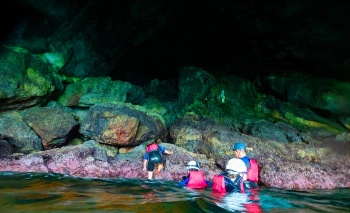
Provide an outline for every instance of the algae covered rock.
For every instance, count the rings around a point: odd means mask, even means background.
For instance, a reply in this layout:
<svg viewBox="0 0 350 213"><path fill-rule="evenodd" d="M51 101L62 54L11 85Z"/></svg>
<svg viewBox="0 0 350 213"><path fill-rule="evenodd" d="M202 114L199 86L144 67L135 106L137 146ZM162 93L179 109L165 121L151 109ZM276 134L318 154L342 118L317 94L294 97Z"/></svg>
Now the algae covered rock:
<svg viewBox="0 0 350 213"><path fill-rule="evenodd" d="M118 81L112 81L110 77L90 77L70 84L68 84L65 90L58 98L59 103L65 106L76 107L88 107L97 104L110 103L114 104L120 102L138 103L143 99L145 95L143 91L140 87L132 85L131 83L117 80Z"/></svg>
<svg viewBox="0 0 350 213"><path fill-rule="evenodd" d="M50 98L62 91L63 87L60 77L50 63L43 61L40 57L30 53L26 50L18 47L6 47L4 46L0 48L0 65L1 69L0 76L1 79L0 84L0 100L2 103L0 106L0 110L21 109L38 105L45 102Z"/></svg>

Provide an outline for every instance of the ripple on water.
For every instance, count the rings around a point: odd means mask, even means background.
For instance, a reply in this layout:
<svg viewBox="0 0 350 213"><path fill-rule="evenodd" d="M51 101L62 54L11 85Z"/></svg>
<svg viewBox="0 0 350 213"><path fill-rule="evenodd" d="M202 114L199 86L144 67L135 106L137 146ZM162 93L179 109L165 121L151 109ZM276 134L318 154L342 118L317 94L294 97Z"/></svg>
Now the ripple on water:
<svg viewBox="0 0 350 213"><path fill-rule="evenodd" d="M218 213L224 212L255 212L259 211L266 212L350 212L350 189L344 189L325 191L298 191L263 188L250 195L237 193L222 195L213 194L210 188L201 190L193 190L178 186L178 182L161 180L125 179L108 179L76 178L60 174L48 173L26 173L0 172L0 202L1 212L100 212L191 212L211 212Z"/></svg>

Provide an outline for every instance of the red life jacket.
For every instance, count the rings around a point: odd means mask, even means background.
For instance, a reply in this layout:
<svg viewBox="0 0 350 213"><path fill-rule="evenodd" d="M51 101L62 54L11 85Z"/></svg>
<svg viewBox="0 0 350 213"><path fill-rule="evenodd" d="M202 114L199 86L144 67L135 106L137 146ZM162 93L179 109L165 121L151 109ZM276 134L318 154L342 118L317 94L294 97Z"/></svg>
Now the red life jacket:
<svg viewBox="0 0 350 213"><path fill-rule="evenodd" d="M190 171L189 176L189 181L186 185L186 187L193 188L198 188L196 189L203 188L204 188L208 186L208 185L205 180L204 173L201 171Z"/></svg>
<svg viewBox="0 0 350 213"><path fill-rule="evenodd" d="M214 175L213 183L212 187L212 191L215 193L226 193L225 183L224 176L222 175Z"/></svg>
<svg viewBox="0 0 350 213"><path fill-rule="evenodd" d="M251 158L250 159L250 166L248 170L247 171L247 180L251 181L252 182L258 182L258 165L256 160Z"/></svg>
<svg viewBox="0 0 350 213"><path fill-rule="evenodd" d="M148 145L146 152L148 153L149 152L153 150L157 150L158 148L158 147L157 143L153 142L152 144Z"/></svg>

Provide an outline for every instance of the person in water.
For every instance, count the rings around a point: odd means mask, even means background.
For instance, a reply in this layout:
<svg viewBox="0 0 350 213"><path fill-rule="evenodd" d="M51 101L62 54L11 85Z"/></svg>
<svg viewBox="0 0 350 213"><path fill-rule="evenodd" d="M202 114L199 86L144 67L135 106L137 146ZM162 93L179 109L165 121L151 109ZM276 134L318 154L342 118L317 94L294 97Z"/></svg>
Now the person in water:
<svg viewBox="0 0 350 213"><path fill-rule="evenodd" d="M167 150L162 146L158 145L159 142L160 144L160 139L156 139L155 141L147 146L146 152L144 156L143 169L143 171L147 171L148 173L148 179L153 179L153 172L155 169L155 177L160 178L161 178L161 174L160 173L164 166L163 165L163 161L162 154L164 153L169 154L173 154L173 151Z"/></svg>
<svg viewBox="0 0 350 213"><path fill-rule="evenodd" d="M246 167L245 163L241 160L237 158L232 158L234 159L230 159L226 165L226 167L225 171L219 174L214 176L213 186L212 191L213 189L213 192L223 193L230 192L240 192L245 193L248 189L244 184L244 175L247 170Z"/></svg>
<svg viewBox="0 0 350 213"><path fill-rule="evenodd" d="M240 159L245 163L247 170L246 174L244 176L244 184L245 184L247 188L255 189L258 188L258 183L257 185L258 179L258 167L257 162L255 159L251 158L248 157L246 153L246 146L245 144L241 142L238 142L234 144L233 149L235 156L235 157Z"/></svg>
<svg viewBox="0 0 350 213"><path fill-rule="evenodd" d="M200 169L199 163L193 160L189 162L186 167L187 172L187 176L183 176L183 178L179 183L180 186L185 186L189 188L199 189L208 187L212 186L212 183L209 181L205 179L205 175L204 174Z"/></svg>

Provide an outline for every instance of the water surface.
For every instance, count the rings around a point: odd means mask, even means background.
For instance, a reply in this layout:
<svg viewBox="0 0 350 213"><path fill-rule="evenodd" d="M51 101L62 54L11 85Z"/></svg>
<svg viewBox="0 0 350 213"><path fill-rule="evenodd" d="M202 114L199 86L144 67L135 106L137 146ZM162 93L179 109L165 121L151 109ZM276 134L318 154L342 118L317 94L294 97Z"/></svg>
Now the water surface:
<svg viewBox="0 0 350 213"><path fill-rule="evenodd" d="M175 181L131 179L98 179L76 178L58 174L0 172L0 212L7 212L121 212L153 212L166 213L173 212L180 213L211 212L215 213L238 212L350 212L350 189L299 191L284 190L268 188L261 188L256 192L249 195L237 193L223 195L213 194L210 188L203 190L192 190L179 187Z"/></svg>

